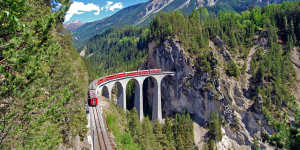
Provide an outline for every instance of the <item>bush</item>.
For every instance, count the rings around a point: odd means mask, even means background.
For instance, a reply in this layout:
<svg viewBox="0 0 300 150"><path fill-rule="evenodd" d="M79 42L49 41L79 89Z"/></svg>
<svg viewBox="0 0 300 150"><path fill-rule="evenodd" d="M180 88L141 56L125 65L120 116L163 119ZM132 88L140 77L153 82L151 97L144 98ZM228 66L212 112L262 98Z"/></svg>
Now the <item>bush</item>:
<svg viewBox="0 0 300 150"><path fill-rule="evenodd" d="M241 74L243 74L243 76L246 72L247 67L247 63L246 62L242 65L244 66L241 68Z"/></svg>
<svg viewBox="0 0 300 150"><path fill-rule="evenodd" d="M238 77L238 76L240 73L238 66L231 60L226 64L225 70L227 75L230 76Z"/></svg>

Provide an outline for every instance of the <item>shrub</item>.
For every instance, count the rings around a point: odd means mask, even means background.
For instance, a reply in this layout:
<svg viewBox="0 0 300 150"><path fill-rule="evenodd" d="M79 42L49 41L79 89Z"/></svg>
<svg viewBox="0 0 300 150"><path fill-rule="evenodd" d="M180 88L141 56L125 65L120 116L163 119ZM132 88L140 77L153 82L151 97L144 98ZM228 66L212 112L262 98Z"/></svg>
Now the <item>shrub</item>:
<svg viewBox="0 0 300 150"><path fill-rule="evenodd" d="M238 77L238 76L240 73L239 69L235 63L231 60L226 64L225 70L227 75L230 76Z"/></svg>

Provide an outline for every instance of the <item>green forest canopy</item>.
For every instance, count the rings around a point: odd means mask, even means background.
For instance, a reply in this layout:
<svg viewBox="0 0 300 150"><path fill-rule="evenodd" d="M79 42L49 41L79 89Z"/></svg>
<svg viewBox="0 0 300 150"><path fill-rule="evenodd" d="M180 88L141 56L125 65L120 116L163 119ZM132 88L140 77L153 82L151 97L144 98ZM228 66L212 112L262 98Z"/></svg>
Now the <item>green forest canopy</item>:
<svg viewBox="0 0 300 150"><path fill-rule="evenodd" d="M85 126L86 122L85 114L82 106L84 104L87 90L86 69L82 60L73 47L70 33L63 28L64 15L71 3L67 0L59 0L62 5L60 9L56 11L52 11L50 0L6 0L0 2L0 71L0 149L57 149L61 144L70 145L71 143L70 138L76 135L84 136L86 132Z"/></svg>
<svg viewBox="0 0 300 150"><path fill-rule="evenodd" d="M110 30L91 39L86 46L85 49L94 55L86 57L87 62L94 68L95 76L134 69L142 62L146 60L148 43L153 40L161 43L166 40L178 37L185 49L194 60L201 60L196 62L196 69L198 73L208 72L213 78L217 78L216 65L216 61L208 47L209 40L218 37L224 42L232 56L240 59L246 61L250 48L255 44L254 41L258 37L267 37L266 53L255 53L253 61L251 63L251 72L253 76L252 84L256 84L252 98L263 97L263 112L277 132L269 136L265 137L265 140L278 147L292 148L300 141L299 132L300 118L295 99L289 89L295 86L295 72L289 59L291 50L295 46L299 46L300 32L300 2L286 2L282 4L274 4L261 8L253 8L240 13L232 12L219 12L217 16L203 8L196 10L189 16L184 16L181 12L177 11L168 13L161 13L152 20L149 27L139 29L132 27L123 28L120 30ZM230 76L239 77L244 71L245 67L237 64L231 60L226 66L226 73ZM296 119L295 125L287 124L288 120L277 121L276 118L290 111ZM277 112L272 115L268 112Z"/></svg>

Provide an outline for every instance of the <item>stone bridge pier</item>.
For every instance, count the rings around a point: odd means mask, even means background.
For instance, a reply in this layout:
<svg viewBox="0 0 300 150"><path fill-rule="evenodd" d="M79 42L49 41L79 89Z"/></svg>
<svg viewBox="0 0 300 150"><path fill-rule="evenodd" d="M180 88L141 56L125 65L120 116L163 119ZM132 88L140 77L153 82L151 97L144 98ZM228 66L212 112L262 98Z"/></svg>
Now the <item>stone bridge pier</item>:
<svg viewBox="0 0 300 150"><path fill-rule="evenodd" d="M144 81L148 78L150 78L154 79L154 89L153 102L152 107L153 105L152 114L152 120L158 120L160 123L162 120L162 112L161 91L161 83L164 77L168 76L169 75L173 76L173 74L161 74L157 75L141 76L126 78L111 81L101 86L97 86L97 93L101 95L103 95L104 92L109 93L105 95L111 100L112 100L112 90L114 86L117 88L117 106L121 107L125 112L126 110L126 91L127 85L130 80L134 80L135 84L135 92L134 103L134 107L136 107L139 117L140 120L143 120L144 116L143 103L143 85Z"/></svg>

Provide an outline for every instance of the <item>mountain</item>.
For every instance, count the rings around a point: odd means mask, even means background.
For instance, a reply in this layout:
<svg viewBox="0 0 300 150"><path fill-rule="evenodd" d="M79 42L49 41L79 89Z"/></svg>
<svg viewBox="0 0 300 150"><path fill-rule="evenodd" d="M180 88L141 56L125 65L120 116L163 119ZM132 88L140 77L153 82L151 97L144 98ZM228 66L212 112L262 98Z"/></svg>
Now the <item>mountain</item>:
<svg viewBox="0 0 300 150"><path fill-rule="evenodd" d="M118 133L116 136L125 134L128 130L134 141L144 147L151 145L149 150L174 149L193 150L193 148L204 149L218 149L222 150L235 149L243 150L274 149L288 149L295 150L299 149L300 137L300 115L299 110L300 94L300 2L287 2L282 4L270 5L263 8L258 7L239 13L232 12L220 13L216 16L203 8L186 16L179 12L162 13L153 18L149 26L144 28L126 27L119 29L110 29L88 40L84 47L85 58L89 73L94 78L119 72L157 68L167 71L175 72L174 77L164 78L161 83L161 94L162 114L163 118L177 118L179 113L188 113L196 124L191 129L188 122L181 124L185 127L162 127L165 132L160 133L161 128L154 126L154 137L150 137L151 131L143 129L127 117L129 123L122 123L130 126L122 134ZM154 105L153 96L156 81L146 79L143 84L143 110L145 118L151 118L151 111ZM126 101L128 110L134 106L135 85L133 81L126 89L127 94ZM194 141L183 133L193 130L194 137ZM129 116L137 113L132 109ZM166 126L170 120L165 119ZM171 148L160 148L165 145ZM118 91L114 97L119 97ZM117 120L115 125L120 125ZM176 137L172 142L166 142L171 140ZM117 141L117 145L123 143ZM194 147L189 145L194 143Z"/></svg>
<svg viewBox="0 0 300 150"><path fill-rule="evenodd" d="M100 33L110 28L117 28L128 25L143 25L148 24L153 16L159 12L168 12L178 10L182 11L186 14L191 14L192 10L197 9L200 7L207 7L209 11L217 13L220 10L228 10L240 12L249 8L249 7L264 6L268 4L275 3L280 3L284 0L269 0L265 1L259 0L245 0L241 1L235 0L151 0L151 1L134 5L123 9L111 16L97 21L87 23L81 26L73 31L73 36L75 43L75 47L79 47L83 45L86 41L95 35Z"/></svg>
<svg viewBox="0 0 300 150"><path fill-rule="evenodd" d="M84 24L84 23L79 20L76 20L71 22L65 23L64 22L64 27L69 30L72 31L76 30L78 28Z"/></svg>

